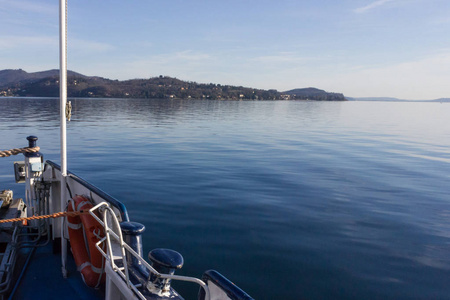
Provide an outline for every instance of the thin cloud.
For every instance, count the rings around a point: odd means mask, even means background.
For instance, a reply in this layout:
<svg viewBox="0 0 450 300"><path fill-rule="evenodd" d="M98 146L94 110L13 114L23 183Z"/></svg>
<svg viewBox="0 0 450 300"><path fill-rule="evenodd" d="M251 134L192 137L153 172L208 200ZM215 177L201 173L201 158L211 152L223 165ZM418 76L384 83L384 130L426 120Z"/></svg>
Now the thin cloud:
<svg viewBox="0 0 450 300"><path fill-rule="evenodd" d="M81 50L85 52L104 52L109 51L115 49L115 47L114 46L110 44L93 41L80 39L71 39L69 38L68 42L69 46L68 46L70 50Z"/></svg>
<svg viewBox="0 0 450 300"><path fill-rule="evenodd" d="M277 54L273 55L261 56L253 58L252 60L261 63L289 63L287 64L294 63L302 63L310 60L310 58L297 56L295 53L289 52L284 52Z"/></svg>
<svg viewBox="0 0 450 300"><path fill-rule="evenodd" d="M445 25L450 24L450 17L446 16L448 17L433 18L433 21L432 19L431 24L436 25Z"/></svg>
<svg viewBox="0 0 450 300"><path fill-rule="evenodd" d="M363 7L358 8L354 9L354 12L357 13L364 13L369 11L375 8L383 5L390 2L394 1L396 0L378 0L376 1L371 3Z"/></svg>
<svg viewBox="0 0 450 300"><path fill-rule="evenodd" d="M22 48L27 47L56 47L58 44L58 39L54 37L46 36L26 36L22 37L14 36L0 36L0 40L8 41L8 43L0 43L0 50L6 50Z"/></svg>
<svg viewBox="0 0 450 300"><path fill-rule="evenodd" d="M370 67L357 70L351 70L338 76L332 76L322 80L323 86L330 90L338 90L345 86L349 87L343 92L348 96L387 96L415 100L426 100L449 97L450 93L450 89L448 83L450 80L450 49L444 49L429 56L396 64L377 67ZM350 88L349 83L353 83Z"/></svg>
<svg viewBox="0 0 450 300"><path fill-rule="evenodd" d="M175 54L173 57L178 60L191 61L201 61L208 60L212 57L208 54L202 53L196 53L192 51L188 50L186 51L184 51L176 53Z"/></svg>
<svg viewBox="0 0 450 300"><path fill-rule="evenodd" d="M45 4L41 3L37 3L30 1L16 1L4 0L0 0L0 6L3 8L1 9L6 11L9 10L29 12L47 14L54 14L58 12L58 6L56 5Z"/></svg>
<svg viewBox="0 0 450 300"><path fill-rule="evenodd" d="M113 65L100 61L91 63L89 67L79 70L88 74L99 74L99 69L103 72L100 76L105 76L111 78L115 78L123 80L133 78L146 78L163 74L179 78L184 78L194 80L197 74L206 71L210 72L215 69L221 69L213 66L217 63L213 55L205 53L188 50L184 51L176 52L165 54L148 55L144 58L135 60L131 59L127 61L117 62ZM116 71L120 69L120 74Z"/></svg>
<svg viewBox="0 0 450 300"><path fill-rule="evenodd" d="M189 63L199 63L203 65L205 61L209 61L212 59L211 55L206 53L196 52L189 50L184 51L176 52L166 54L156 55L145 61L154 64L177 64L177 65Z"/></svg>

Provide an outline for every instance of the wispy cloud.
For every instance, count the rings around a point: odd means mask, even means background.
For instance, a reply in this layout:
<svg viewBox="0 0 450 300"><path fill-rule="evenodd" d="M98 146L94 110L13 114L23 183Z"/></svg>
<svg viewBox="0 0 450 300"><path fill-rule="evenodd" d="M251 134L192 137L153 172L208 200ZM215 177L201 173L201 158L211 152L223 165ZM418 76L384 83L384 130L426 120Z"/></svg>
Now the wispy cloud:
<svg viewBox="0 0 450 300"><path fill-rule="evenodd" d="M184 51L175 53L172 57L177 60L183 60L193 62L193 61L197 62L198 61L202 61L210 59L212 57L208 54L202 53L196 53L192 51L188 50L189 51Z"/></svg>
<svg viewBox="0 0 450 300"><path fill-rule="evenodd" d="M116 79L145 78L161 74L166 75L193 80L196 80L196 74L209 70L214 69L217 63L216 59L213 55L206 53L188 50L162 54L148 54L143 57L131 57L127 60L121 60L111 64L102 60L94 61L87 67L79 68L78 71L87 74L94 74Z"/></svg>
<svg viewBox="0 0 450 300"><path fill-rule="evenodd" d="M330 90L338 90L347 87L347 90L343 92L349 96L387 96L405 99L423 100L449 97L450 93L450 88L448 84L450 80L450 49L442 49L438 52L433 53L426 57L400 63L376 67L371 66L343 72L337 77L334 75L323 80L323 86Z"/></svg>
<svg viewBox="0 0 450 300"><path fill-rule="evenodd" d="M390 2L397 1L395 0L377 0L365 6L357 8L353 10L356 13L364 13L369 11L375 8L383 5Z"/></svg>
<svg viewBox="0 0 450 300"><path fill-rule="evenodd" d="M47 14L54 14L58 12L58 6L56 5L45 4L41 2L42 3L36 3L32 1L16 1L4 0L0 0L0 6L3 8L1 9L6 11L10 10L28 12Z"/></svg>
<svg viewBox="0 0 450 300"><path fill-rule="evenodd" d="M9 52L16 51L19 49L28 49L32 50L47 49L51 50L58 49L59 41L58 36L0 36L0 40L9 41L6 43L0 43L0 51L5 51ZM82 51L89 54L96 53L100 53L116 49L110 44L87 40L79 39L69 39L69 51Z"/></svg>
<svg viewBox="0 0 450 300"><path fill-rule="evenodd" d="M261 63L277 63L275 64L284 63L289 63L287 64L296 63L300 63L305 62L311 60L311 58L310 58L299 56L295 53L291 52L283 52L276 54L272 55L260 56L254 58L251 60Z"/></svg>
<svg viewBox="0 0 450 300"><path fill-rule="evenodd" d="M157 55L153 55L143 60L136 61L139 64L164 65L168 65L173 64L180 65L192 63L198 64L203 64L207 61L210 61L213 57L209 54L200 52L196 52L189 50L185 50L187 51L182 51L164 54Z"/></svg>
<svg viewBox="0 0 450 300"><path fill-rule="evenodd" d="M103 52L115 49L116 48L112 45L107 43L103 43L89 40L77 39L71 39L69 36L68 43L68 48L71 50L81 50L87 53L96 52Z"/></svg>
<svg viewBox="0 0 450 300"><path fill-rule="evenodd" d="M58 38L49 36L24 36L20 37L16 36L0 36L0 40L9 41L6 43L0 43L0 50L7 50L20 48L27 47L31 48L36 47L56 47L58 44Z"/></svg>
<svg viewBox="0 0 450 300"><path fill-rule="evenodd" d="M431 24L436 25L446 25L450 24L450 16L447 16L443 17L434 17L431 22Z"/></svg>

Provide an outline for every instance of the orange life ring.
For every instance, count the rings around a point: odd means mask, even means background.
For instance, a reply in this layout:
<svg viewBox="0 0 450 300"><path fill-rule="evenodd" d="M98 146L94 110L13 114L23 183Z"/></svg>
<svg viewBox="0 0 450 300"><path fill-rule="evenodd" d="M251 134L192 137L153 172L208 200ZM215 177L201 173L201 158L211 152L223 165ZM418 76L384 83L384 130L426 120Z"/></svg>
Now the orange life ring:
<svg viewBox="0 0 450 300"><path fill-rule="evenodd" d="M104 258L95 245L104 235L104 229L89 213L77 216L67 216L68 230L72 251L78 271L79 270L86 285L90 287L97 287L105 281L104 270ZM88 210L92 208L93 206L89 199L83 196L77 195L69 202L67 211L71 212L73 211Z"/></svg>

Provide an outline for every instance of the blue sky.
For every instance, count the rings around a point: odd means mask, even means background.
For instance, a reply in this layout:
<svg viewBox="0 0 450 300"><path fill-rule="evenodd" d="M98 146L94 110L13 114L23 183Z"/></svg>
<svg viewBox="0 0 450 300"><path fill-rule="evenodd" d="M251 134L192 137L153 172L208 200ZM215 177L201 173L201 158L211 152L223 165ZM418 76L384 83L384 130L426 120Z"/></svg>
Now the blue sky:
<svg viewBox="0 0 450 300"><path fill-rule="evenodd" d="M230 0L226 1L174 0L155 1L145 0L100 1L92 0L69 0L69 43L68 63L69 69L88 75L96 75L113 79L147 78L164 75L195 82L240 85L256 88L284 90L306 87L315 87L356 97L388 96L409 99L432 99L450 96L450 0L442 0ZM0 0L0 69L23 69L29 72L58 68L58 0Z"/></svg>

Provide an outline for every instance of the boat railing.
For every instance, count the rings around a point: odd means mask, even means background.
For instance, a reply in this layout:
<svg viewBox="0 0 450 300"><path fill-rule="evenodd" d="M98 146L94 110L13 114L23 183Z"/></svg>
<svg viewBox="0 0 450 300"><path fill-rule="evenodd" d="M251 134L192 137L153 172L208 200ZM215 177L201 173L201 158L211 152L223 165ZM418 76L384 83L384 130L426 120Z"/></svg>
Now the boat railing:
<svg viewBox="0 0 450 300"><path fill-rule="evenodd" d="M102 190L93 185L82 178L73 173L69 171L67 173L67 178L76 182L85 188L89 191L99 196L99 198L103 199L112 205L119 213L121 217L122 221L129 221L128 213L126 208L124 204L119 201ZM47 168L51 168L57 170L61 173L61 166L52 161L46 160L44 166L44 173Z"/></svg>
<svg viewBox="0 0 450 300"><path fill-rule="evenodd" d="M130 277L130 267L127 260L127 253L135 258L142 266L146 268L148 272L152 273L159 278L196 283L202 288L205 295L205 300L210 300L210 292L207 284L200 279L193 277L165 274L159 272L144 259L129 245L124 241L119 222L116 215L107 202L102 202L90 209L90 213L104 228L105 232L105 236L96 243L96 247L105 258L110 265L111 268L124 280L126 284L139 298L143 300L147 299L138 288L142 287L142 283L138 284L133 284ZM118 250L113 251L113 244L117 245L120 248L118 258L119 259L115 259ZM97 209L102 215L102 220L94 213ZM119 260L122 266L116 265L116 260ZM106 245L106 253L103 246L101 246L104 242ZM113 227L118 228L117 232L113 231ZM108 219L112 221L112 226L108 223Z"/></svg>

